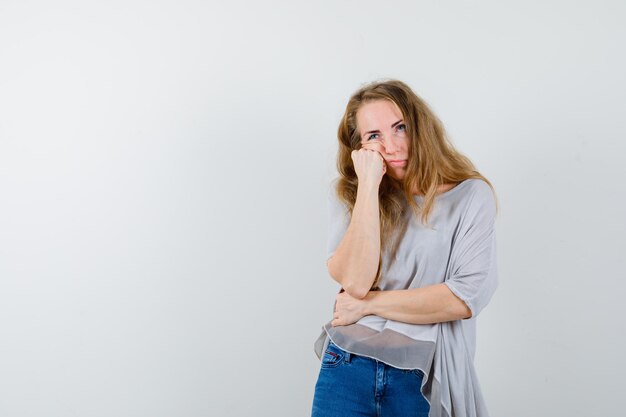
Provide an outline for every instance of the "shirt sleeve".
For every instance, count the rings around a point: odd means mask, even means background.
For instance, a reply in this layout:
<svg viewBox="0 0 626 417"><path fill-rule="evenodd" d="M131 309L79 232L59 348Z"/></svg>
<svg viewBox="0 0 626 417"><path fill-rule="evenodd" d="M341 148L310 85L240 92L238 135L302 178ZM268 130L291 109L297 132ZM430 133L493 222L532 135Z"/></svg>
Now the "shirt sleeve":
<svg viewBox="0 0 626 417"><path fill-rule="evenodd" d="M350 215L349 210L337 196L336 193L336 184L337 180L332 182L328 192L328 229L327 252L327 261L330 259L336 250L346 232L350 222Z"/></svg>
<svg viewBox="0 0 626 417"><path fill-rule="evenodd" d="M451 272L444 284L458 297L466 303L472 314L471 318L476 317L489 302L497 287L498 283L495 223L496 207L494 195L490 187L486 182L479 180L473 193L468 197L470 200L462 216L452 249L450 263Z"/></svg>

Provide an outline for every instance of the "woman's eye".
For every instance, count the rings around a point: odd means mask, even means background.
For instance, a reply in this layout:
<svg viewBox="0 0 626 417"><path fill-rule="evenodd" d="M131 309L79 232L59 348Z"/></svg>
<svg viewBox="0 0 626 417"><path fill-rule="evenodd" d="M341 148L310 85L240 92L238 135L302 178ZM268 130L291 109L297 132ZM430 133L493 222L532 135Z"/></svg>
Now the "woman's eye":
<svg viewBox="0 0 626 417"><path fill-rule="evenodd" d="M406 126L405 124L401 124L397 127L398 129L402 128L402 130L406 130Z"/></svg>
<svg viewBox="0 0 626 417"><path fill-rule="evenodd" d="M377 134L373 134L369 136L368 139L369 140L373 138L375 136L379 136Z"/></svg>

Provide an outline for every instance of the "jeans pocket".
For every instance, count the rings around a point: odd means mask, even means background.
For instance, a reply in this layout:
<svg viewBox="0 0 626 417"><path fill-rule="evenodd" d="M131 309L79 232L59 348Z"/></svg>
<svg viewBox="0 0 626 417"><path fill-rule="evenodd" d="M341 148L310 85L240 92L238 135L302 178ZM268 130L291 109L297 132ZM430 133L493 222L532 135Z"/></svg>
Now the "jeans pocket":
<svg viewBox="0 0 626 417"><path fill-rule="evenodd" d="M331 341L330 341L323 355L321 363L322 368L332 368L336 367L344 361L345 352L336 345Z"/></svg>
<svg viewBox="0 0 626 417"><path fill-rule="evenodd" d="M420 369L416 368L417 369L412 369L411 372L415 375L421 378L425 377L424 376L424 372Z"/></svg>

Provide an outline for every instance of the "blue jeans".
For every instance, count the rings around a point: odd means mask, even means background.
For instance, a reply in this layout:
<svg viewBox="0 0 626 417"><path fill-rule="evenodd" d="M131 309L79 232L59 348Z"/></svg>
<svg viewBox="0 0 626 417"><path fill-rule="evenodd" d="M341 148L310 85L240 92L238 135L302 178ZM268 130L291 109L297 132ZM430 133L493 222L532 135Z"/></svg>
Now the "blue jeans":
<svg viewBox="0 0 626 417"><path fill-rule="evenodd" d="M346 417L357 416L390 417L428 416L430 406L420 389L424 374L420 369L400 369L371 358L346 352L330 341L328 346L322 357L320 370L315 389L312 407L312 417Z"/></svg>

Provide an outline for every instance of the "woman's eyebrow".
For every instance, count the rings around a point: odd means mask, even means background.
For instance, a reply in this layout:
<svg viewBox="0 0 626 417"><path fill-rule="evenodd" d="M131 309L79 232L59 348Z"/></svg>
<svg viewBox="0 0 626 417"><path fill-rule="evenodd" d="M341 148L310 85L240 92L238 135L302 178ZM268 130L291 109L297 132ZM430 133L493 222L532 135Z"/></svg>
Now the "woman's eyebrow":
<svg viewBox="0 0 626 417"><path fill-rule="evenodd" d="M380 130L371 130L373 131L369 131L362 134L362 136L372 133L380 133ZM398 124L402 122L403 121L402 119L397 121L391 125L392 128L396 126Z"/></svg>

